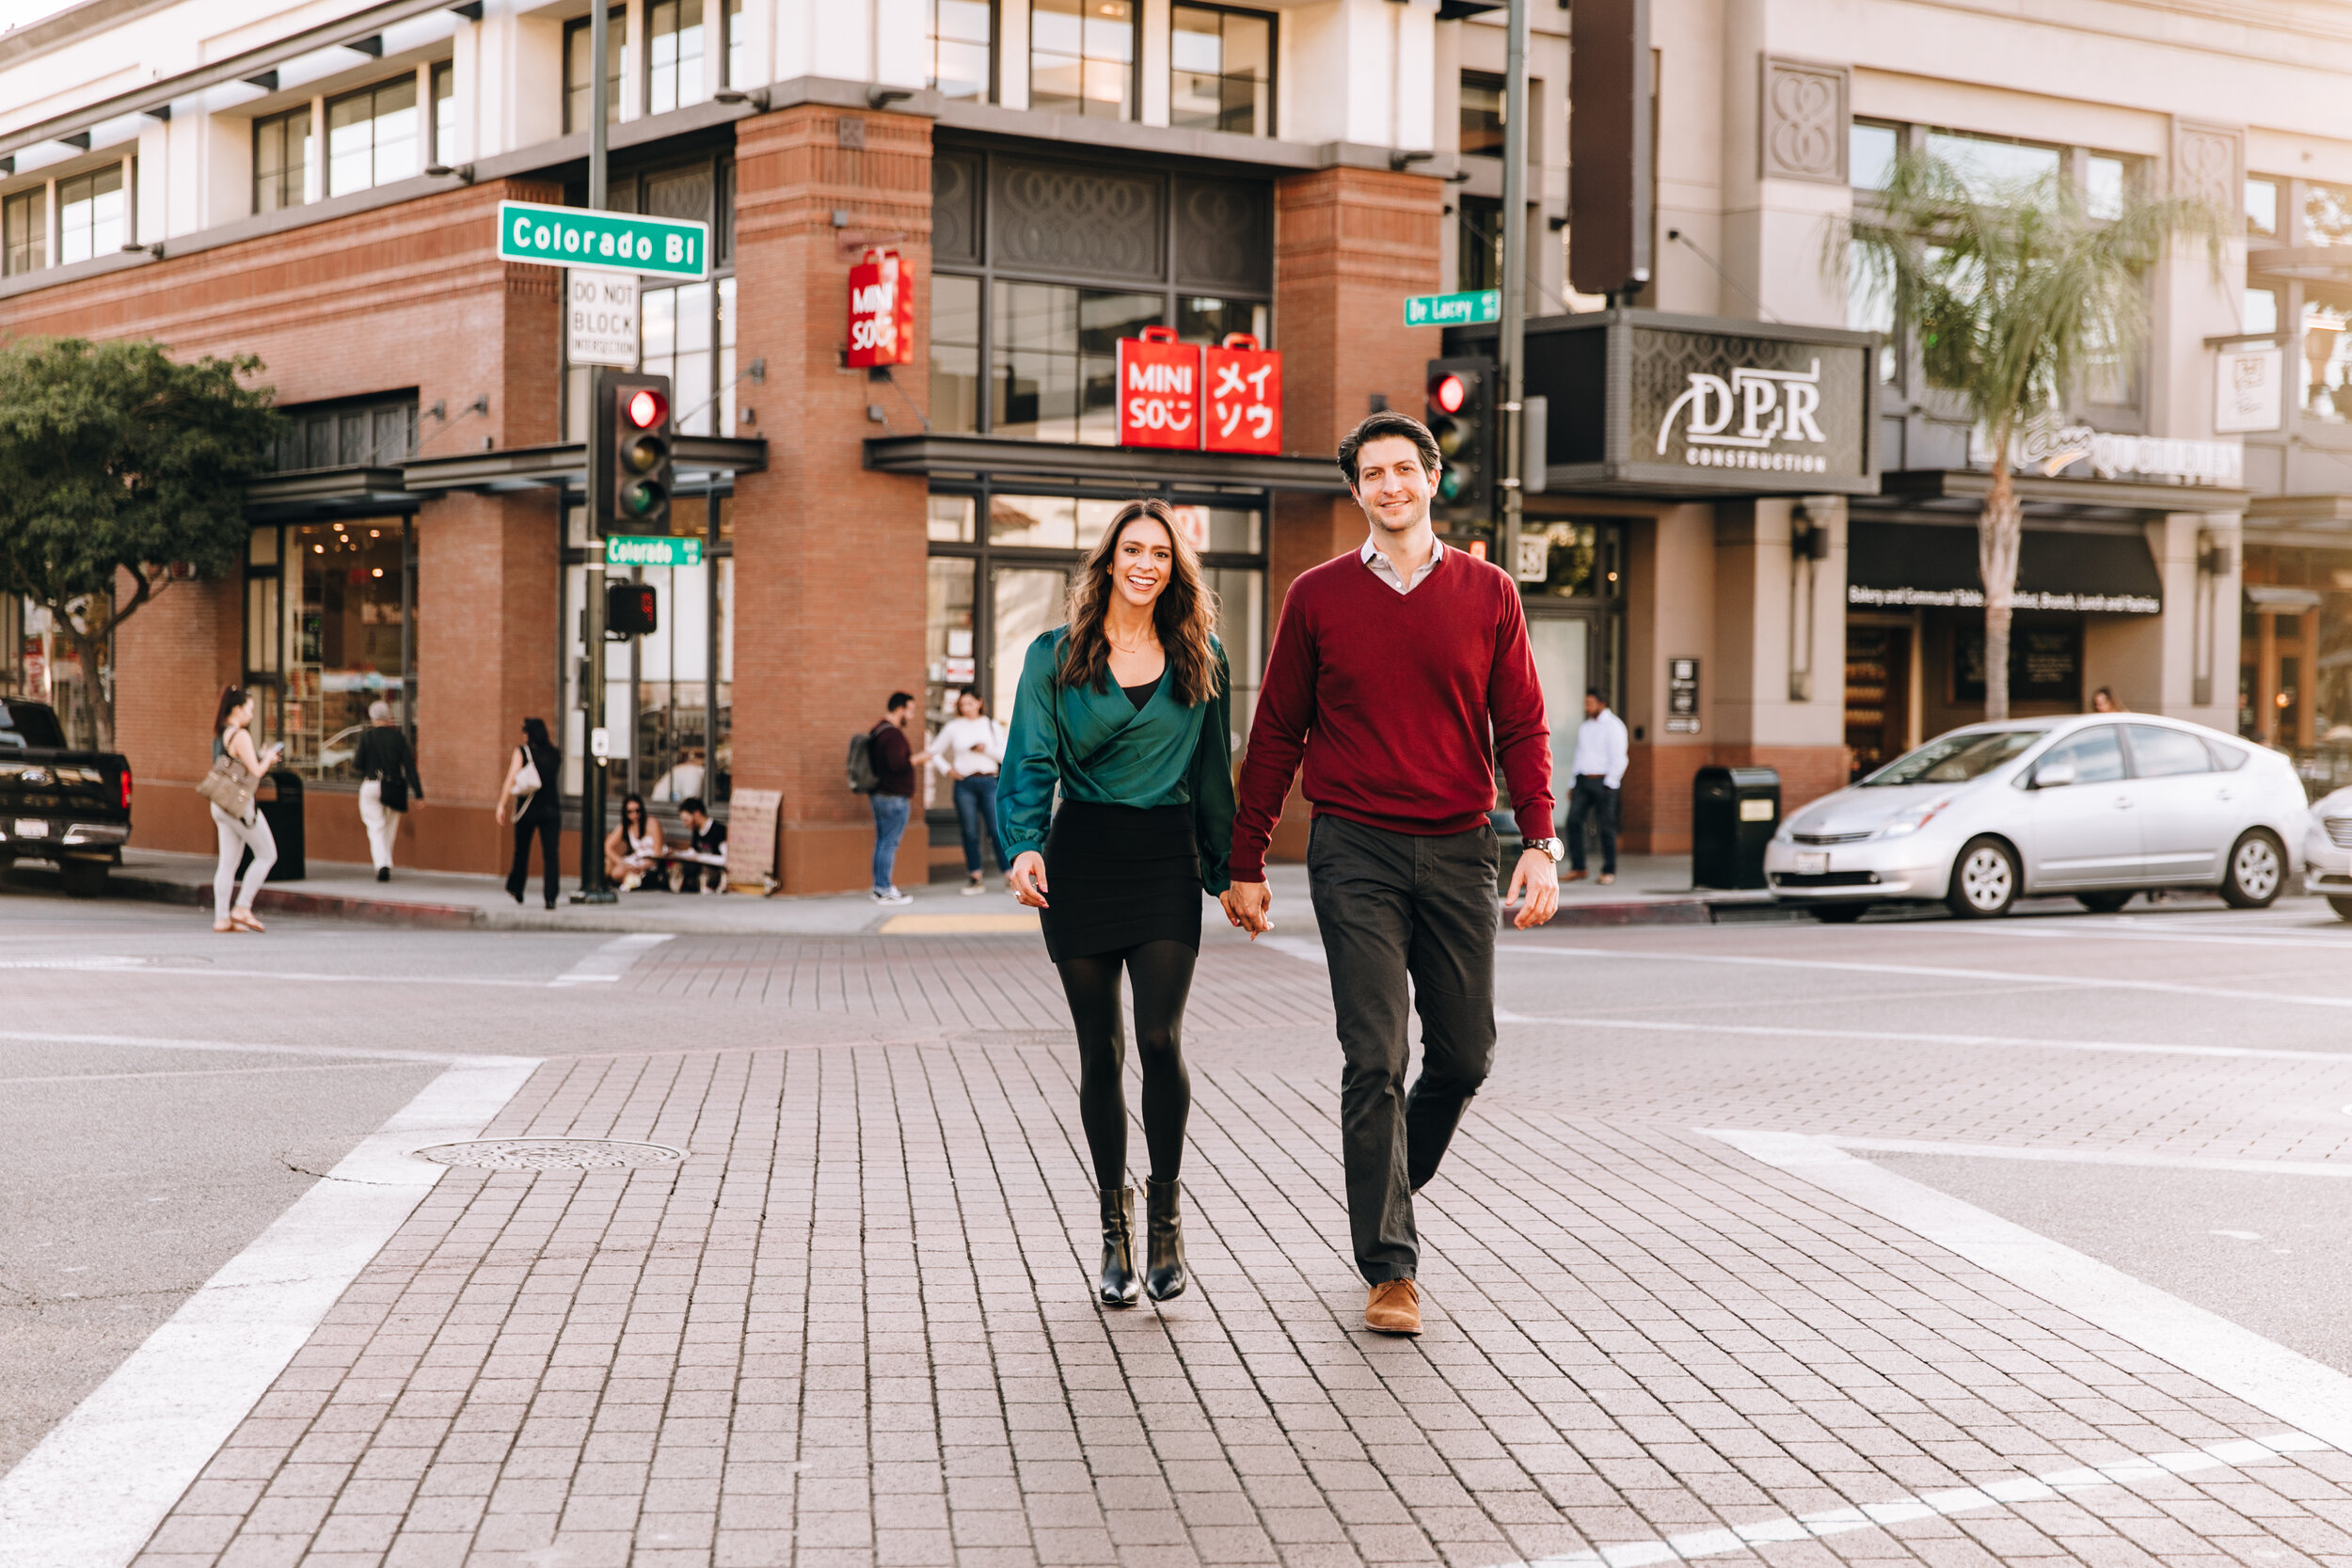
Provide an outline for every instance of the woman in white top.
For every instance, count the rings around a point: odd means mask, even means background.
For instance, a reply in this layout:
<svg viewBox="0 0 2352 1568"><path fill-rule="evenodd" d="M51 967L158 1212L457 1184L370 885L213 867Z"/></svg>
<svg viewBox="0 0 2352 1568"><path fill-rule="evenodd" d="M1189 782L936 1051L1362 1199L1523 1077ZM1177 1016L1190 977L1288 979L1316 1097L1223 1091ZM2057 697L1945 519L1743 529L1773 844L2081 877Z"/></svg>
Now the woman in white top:
<svg viewBox="0 0 2352 1568"><path fill-rule="evenodd" d="M605 849L608 883L620 891L634 891L648 880L663 891L669 886L661 858L666 846L660 823L650 817L643 797L632 792L623 798L619 823L608 833Z"/></svg>
<svg viewBox="0 0 2352 1568"><path fill-rule="evenodd" d="M259 933L265 927L252 913L252 905L278 855L271 828L254 803L244 820L230 815L215 803L208 807L216 828L218 852L215 883L215 932L246 931ZM257 785L275 764L283 747L277 743L258 752L249 728L254 716L254 702L246 691L232 687L225 690L216 712L215 755L226 754L251 774ZM249 847L254 857L239 890L235 868L244 850ZM231 891L238 895L232 909Z"/></svg>
<svg viewBox="0 0 2352 1568"><path fill-rule="evenodd" d="M975 896L983 891L982 839L986 835L990 856L1003 873L1002 853L994 839L997 776L1006 752L1006 731L987 714L976 690L966 688L956 698L956 718L943 724L921 758L937 771L954 778L953 800L958 814L968 879L962 894Z"/></svg>

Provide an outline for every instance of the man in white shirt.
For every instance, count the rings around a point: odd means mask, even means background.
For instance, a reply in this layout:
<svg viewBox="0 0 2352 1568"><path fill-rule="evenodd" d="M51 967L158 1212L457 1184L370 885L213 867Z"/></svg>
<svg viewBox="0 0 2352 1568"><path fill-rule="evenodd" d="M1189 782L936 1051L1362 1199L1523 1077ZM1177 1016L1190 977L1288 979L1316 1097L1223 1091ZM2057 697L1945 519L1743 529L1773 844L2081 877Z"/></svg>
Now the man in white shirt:
<svg viewBox="0 0 2352 1568"><path fill-rule="evenodd" d="M1601 847L1602 867L1597 882L1606 886L1615 881L1619 793L1629 756L1627 728L1597 689L1588 689L1584 700L1585 719L1576 736L1565 836L1571 869L1562 875L1562 881L1581 880L1586 875L1584 825L1588 816L1593 817Z"/></svg>

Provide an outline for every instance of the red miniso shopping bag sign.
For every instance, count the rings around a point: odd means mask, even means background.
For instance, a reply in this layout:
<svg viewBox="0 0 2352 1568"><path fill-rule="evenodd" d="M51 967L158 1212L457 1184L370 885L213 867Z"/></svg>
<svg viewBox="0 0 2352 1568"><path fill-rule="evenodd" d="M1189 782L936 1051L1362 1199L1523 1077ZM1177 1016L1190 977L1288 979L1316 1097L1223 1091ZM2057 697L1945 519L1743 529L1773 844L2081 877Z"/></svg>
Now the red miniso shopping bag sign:
<svg viewBox="0 0 2352 1568"><path fill-rule="evenodd" d="M852 369L910 363L913 358L914 326L913 280L898 251L868 248L862 261L850 268L849 282L849 342L846 364Z"/></svg>
<svg viewBox="0 0 2352 1568"><path fill-rule="evenodd" d="M1200 441L1201 348L1178 342L1172 327L1143 327L1140 338L1119 340L1116 365L1120 446L1198 451Z"/></svg>
<svg viewBox="0 0 2352 1568"><path fill-rule="evenodd" d="M1279 454L1281 450L1281 379L1280 354L1262 349L1255 336L1232 333L1219 345L1204 350L1204 380L1207 413L1204 421L1204 449L1213 451L1239 451Z"/></svg>

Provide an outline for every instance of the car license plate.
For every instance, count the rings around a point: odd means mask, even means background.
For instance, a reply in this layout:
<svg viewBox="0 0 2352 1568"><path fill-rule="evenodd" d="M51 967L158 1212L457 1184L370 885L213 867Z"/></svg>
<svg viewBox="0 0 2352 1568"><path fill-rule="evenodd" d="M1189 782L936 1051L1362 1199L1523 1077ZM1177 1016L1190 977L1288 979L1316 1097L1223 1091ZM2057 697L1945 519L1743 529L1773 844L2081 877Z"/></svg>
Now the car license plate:
<svg viewBox="0 0 2352 1568"><path fill-rule="evenodd" d="M1795 855L1795 871L1801 875L1824 875L1829 869L1829 855L1825 852L1800 852Z"/></svg>
<svg viewBox="0 0 2352 1568"><path fill-rule="evenodd" d="M17 818L13 826L14 836L21 838L45 838L49 832L49 825L45 819Z"/></svg>

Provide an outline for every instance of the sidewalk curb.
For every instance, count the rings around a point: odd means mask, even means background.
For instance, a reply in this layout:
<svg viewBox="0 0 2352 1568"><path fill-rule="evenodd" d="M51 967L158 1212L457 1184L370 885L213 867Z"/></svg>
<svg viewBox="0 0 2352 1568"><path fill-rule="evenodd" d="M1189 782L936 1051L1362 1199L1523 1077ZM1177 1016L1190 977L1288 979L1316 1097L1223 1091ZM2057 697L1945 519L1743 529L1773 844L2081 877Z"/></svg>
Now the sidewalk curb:
<svg viewBox="0 0 2352 1568"><path fill-rule="evenodd" d="M411 928L471 928L484 924L474 910L458 906L357 898L264 885L255 899L255 909L264 913L320 916ZM211 887L124 873L119 869L108 879L109 896L201 909L213 903Z"/></svg>

